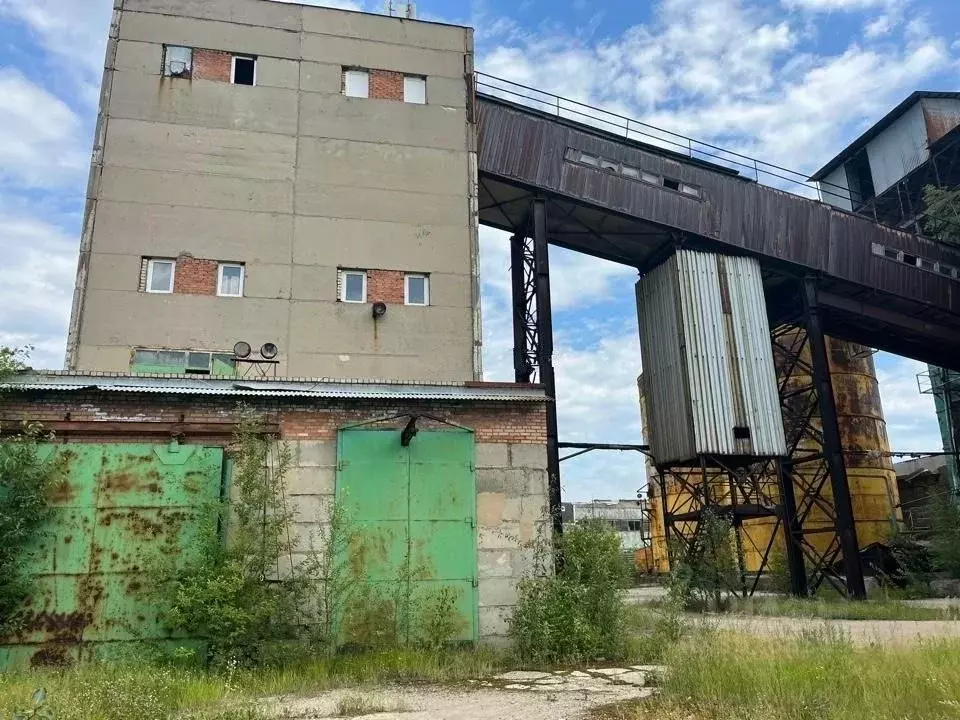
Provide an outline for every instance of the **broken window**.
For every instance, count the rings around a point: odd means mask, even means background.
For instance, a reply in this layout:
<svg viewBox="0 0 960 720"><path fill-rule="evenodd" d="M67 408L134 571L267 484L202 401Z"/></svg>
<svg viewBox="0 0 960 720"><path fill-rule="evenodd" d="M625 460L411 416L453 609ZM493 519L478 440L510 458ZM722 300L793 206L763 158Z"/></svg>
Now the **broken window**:
<svg viewBox="0 0 960 720"><path fill-rule="evenodd" d="M418 76L405 76L403 86L404 102L415 104L426 104L426 78Z"/></svg>
<svg viewBox="0 0 960 720"><path fill-rule="evenodd" d="M681 183L677 180L672 179L664 177L662 181L664 187L671 190L678 191L680 190Z"/></svg>
<svg viewBox="0 0 960 720"><path fill-rule="evenodd" d="M410 274L405 276L405 303L408 305L415 305L424 306L429 305L429 278L425 275L414 275Z"/></svg>
<svg viewBox="0 0 960 720"><path fill-rule="evenodd" d="M192 72L193 54L192 48L177 46L164 46L164 52L163 75L171 77L190 77Z"/></svg>
<svg viewBox="0 0 960 720"><path fill-rule="evenodd" d="M232 61L231 83L239 85L255 86L256 78L256 58L244 56L233 56Z"/></svg>
<svg viewBox="0 0 960 720"><path fill-rule="evenodd" d="M240 264L219 264L218 289L217 294L221 296L232 297L243 297L244 271L244 266Z"/></svg>
<svg viewBox="0 0 960 720"><path fill-rule="evenodd" d="M344 71L344 81L343 86L345 95L349 97L362 98L369 98L369 72L365 70L350 69Z"/></svg>
<svg viewBox="0 0 960 720"><path fill-rule="evenodd" d="M147 293L172 293L174 287L175 261L171 260L150 259L147 264L147 273L145 289Z"/></svg>
<svg viewBox="0 0 960 720"><path fill-rule="evenodd" d="M367 276L365 271L341 271L340 276L340 300L344 302L357 303L362 303L366 302L367 283Z"/></svg>

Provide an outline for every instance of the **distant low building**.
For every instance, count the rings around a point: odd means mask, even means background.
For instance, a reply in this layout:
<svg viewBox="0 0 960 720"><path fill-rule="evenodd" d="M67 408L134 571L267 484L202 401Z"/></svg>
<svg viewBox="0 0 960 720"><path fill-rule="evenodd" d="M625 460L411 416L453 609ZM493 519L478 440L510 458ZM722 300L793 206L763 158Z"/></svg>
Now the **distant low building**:
<svg viewBox="0 0 960 720"><path fill-rule="evenodd" d="M947 458L942 455L907 460L894 465L897 476L897 483L904 526L907 531L923 534L931 528L930 513L933 504L946 502L952 495L949 479Z"/></svg>
<svg viewBox="0 0 960 720"><path fill-rule="evenodd" d="M649 512L646 500L634 499L608 500L597 499L590 501L567 503L562 503L562 515L564 523L574 523L592 519L602 520L610 524L620 536L622 549L626 551L640 549L649 545Z"/></svg>

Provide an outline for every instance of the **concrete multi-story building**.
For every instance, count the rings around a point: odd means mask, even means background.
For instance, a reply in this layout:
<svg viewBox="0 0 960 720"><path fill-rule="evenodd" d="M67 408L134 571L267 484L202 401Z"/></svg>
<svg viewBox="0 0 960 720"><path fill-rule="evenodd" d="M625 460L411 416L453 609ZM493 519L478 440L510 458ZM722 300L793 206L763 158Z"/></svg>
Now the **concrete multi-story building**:
<svg viewBox="0 0 960 720"><path fill-rule="evenodd" d="M471 115L473 46L470 28L262 0L115 0L94 150L67 355L67 369L80 370L213 374L235 373L233 346L242 340L256 349L269 342L279 349L272 372L284 377L311 377L474 380L481 376L477 246L475 130Z"/></svg>

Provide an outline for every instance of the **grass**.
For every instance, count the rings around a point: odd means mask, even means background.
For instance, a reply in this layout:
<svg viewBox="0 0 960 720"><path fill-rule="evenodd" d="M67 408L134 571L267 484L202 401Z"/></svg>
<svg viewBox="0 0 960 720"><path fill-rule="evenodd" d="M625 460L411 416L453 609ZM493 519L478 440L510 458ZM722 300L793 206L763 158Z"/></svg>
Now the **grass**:
<svg viewBox="0 0 960 720"><path fill-rule="evenodd" d="M952 606L937 608L914 605L893 599L881 599L856 602L832 596L830 597L805 599L785 597L730 598L729 613L743 615L771 616L828 619L927 621L960 619L960 607Z"/></svg>
<svg viewBox="0 0 960 720"><path fill-rule="evenodd" d="M339 700L334 710L333 717L350 718L378 713L393 712L406 712L410 709L402 703L396 702L387 702L375 696L353 695L348 695Z"/></svg>
<svg viewBox="0 0 960 720"><path fill-rule="evenodd" d="M493 674L508 668L509 657L489 650L436 652L400 650L303 660L284 668L251 671L237 670L212 673L197 669L130 662L111 664L88 664L62 671L13 671L0 674L0 720L8 720L16 710L29 710L31 696L37 687L47 688L49 708L57 720L167 720L172 716L186 720L258 720L261 716L254 704L255 699L267 696L305 694L336 688L381 685L391 683L451 683Z"/></svg>
<svg viewBox="0 0 960 720"><path fill-rule="evenodd" d="M606 708L596 716L609 720L849 720L943 720L960 718L960 641L948 640L903 647L854 647L838 635L822 632L791 639L766 639L717 632L693 635L672 648L666 659L671 668L659 697L630 705Z"/></svg>

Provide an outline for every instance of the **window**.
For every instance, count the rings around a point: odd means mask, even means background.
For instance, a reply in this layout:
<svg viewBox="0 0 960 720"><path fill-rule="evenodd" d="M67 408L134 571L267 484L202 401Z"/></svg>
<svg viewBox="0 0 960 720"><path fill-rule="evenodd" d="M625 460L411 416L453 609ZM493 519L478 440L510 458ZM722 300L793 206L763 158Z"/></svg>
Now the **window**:
<svg viewBox="0 0 960 720"><path fill-rule="evenodd" d="M644 171L641 174L641 180L648 183L657 184L657 185L661 184L660 176Z"/></svg>
<svg viewBox="0 0 960 720"><path fill-rule="evenodd" d="M359 70L353 69L344 71L344 94L349 97L364 98L369 98L369 72L365 70Z"/></svg>
<svg viewBox="0 0 960 720"><path fill-rule="evenodd" d="M147 264L147 273L145 290L149 293L172 293L174 287L175 261L171 260L160 260L150 259Z"/></svg>
<svg viewBox="0 0 960 720"><path fill-rule="evenodd" d="M426 78L414 76L404 76L404 102L416 104L426 104Z"/></svg>
<svg viewBox="0 0 960 720"><path fill-rule="evenodd" d="M179 46L165 46L164 52L163 75L173 77L190 77L192 70L193 49Z"/></svg>
<svg viewBox="0 0 960 720"><path fill-rule="evenodd" d="M680 189L680 182L676 180L664 177L663 180L663 186L668 189L679 191Z"/></svg>
<svg viewBox="0 0 960 720"><path fill-rule="evenodd" d="M680 189L682 193L696 197L700 197L700 189L698 186L692 185L686 183L682 183Z"/></svg>
<svg viewBox="0 0 960 720"><path fill-rule="evenodd" d="M130 370L134 374L171 374L216 375L235 376L235 364L232 354L220 352L172 350L134 349Z"/></svg>
<svg viewBox="0 0 960 720"><path fill-rule="evenodd" d="M424 306L429 305L429 280L428 276L422 275L405 275L405 304Z"/></svg>
<svg viewBox="0 0 960 720"><path fill-rule="evenodd" d="M232 297L243 297L244 273L244 266L239 264L220 264L219 266L217 295L221 296Z"/></svg>
<svg viewBox="0 0 960 720"><path fill-rule="evenodd" d="M641 175L641 171L637 168L626 165L622 166L622 174L626 177L632 179L640 179Z"/></svg>
<svg viewBox="0 0 960 720"><path fill-rule="evenodd" d="M231 82L238 85L254 86L256 79L256 58L244 56L234 56L232 59Z"/></svg>
<svg viewBox="0 0 960 720"><path fill-rule="evenodd" d="M367 276L365 272L361 271L341 271L340 286L340 300L344 302L358 303L362 303L366 302L367 285Z"/></svg>

